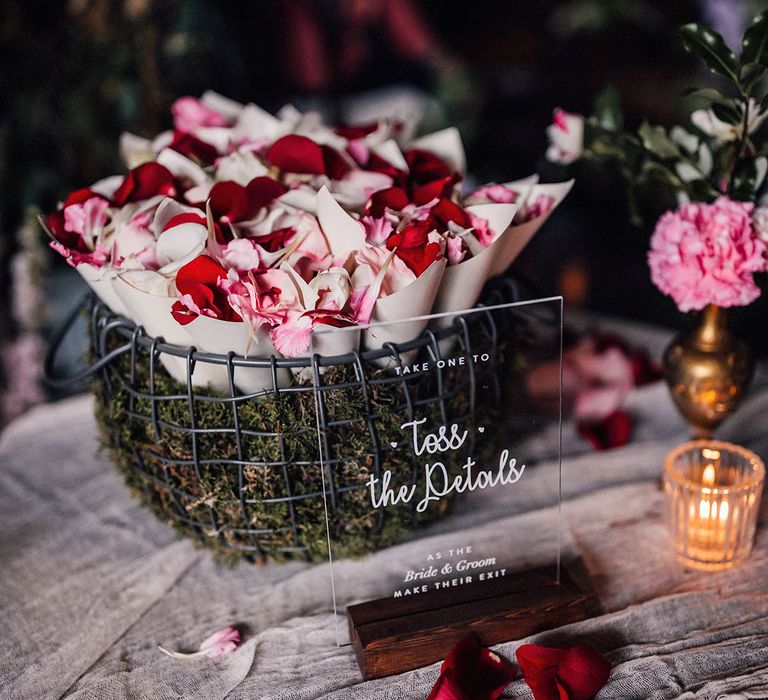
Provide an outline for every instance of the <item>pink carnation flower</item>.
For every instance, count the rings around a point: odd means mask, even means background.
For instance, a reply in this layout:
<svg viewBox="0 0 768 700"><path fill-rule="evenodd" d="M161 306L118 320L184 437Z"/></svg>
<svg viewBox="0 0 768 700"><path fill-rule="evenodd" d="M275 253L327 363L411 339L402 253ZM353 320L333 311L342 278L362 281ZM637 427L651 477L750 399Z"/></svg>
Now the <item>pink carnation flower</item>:
<svg viewBox="0 0 768 700"><path fill-rule="evenodd" d="M751 219L754 204L734 201L722 196L712 204L691 203L664 214L658 222L651 240L651 248L648 257L652 280L663 293L672 297L681 311L699 310L710 304L727 307L748 305L761 294L753 278L753 273L766 270L766 243L758 237Z"/></svg>

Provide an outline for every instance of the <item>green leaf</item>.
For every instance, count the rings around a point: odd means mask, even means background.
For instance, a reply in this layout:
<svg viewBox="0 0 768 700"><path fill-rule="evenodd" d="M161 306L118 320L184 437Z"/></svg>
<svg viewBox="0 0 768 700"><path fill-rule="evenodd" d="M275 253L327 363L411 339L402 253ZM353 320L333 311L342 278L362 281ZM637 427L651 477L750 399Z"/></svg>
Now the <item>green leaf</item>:
<svg viewBox="0 0 768 700"><path fill-rule="evenodd" d="M682 91L681 95L684 97L696 98L712 102L724 101L728 99L719 91L713 88L703 88L689 87Z"/></svg>
<svg viewBox="0 0 768 700"><path fill-rule="evenodd" d="M638 130L638 134L642 141L643 145L646 149L662 159L676 158L681 156L679 148L675 142L667 135L663 127L659 126L653 126L645 121Z"/></svg>
<svg viewBox="0 0 768 700"><path fill-rule="evenodd" d="M764 12L757 15L745 32L742 44L741 62L744 64L757 63L762 65L768 67L768 12Z"/></svg>
<svg viewBox="0 0 768 700"><path fill-rule="evenodd" d="M603 158L614 158L620 160L626 160L626 156L625 149L619 144L615 143L609 139L601 137L593 139L589 144L589 151L596 156Z"/></svg>
<svg viewBox="0 0 768 700"><path fill-rule="evenodd" d="M623 126L623 115L620 102L620 96L615 87L609 85L599 93L595 101L594 110L594 114L600 127L608 131L620 131Z"/></svg>
<svg viewBox="0 0 768 700"><path fill-rule="evenodd" d="M768 94L766 94L762 99L760 102L759 108L759 112L763 112L767 110L768 108Z"/></svg>
<svg viewBox="0 0 768 700"><path fill-rule="evenodd" d="M712 110L717 118L726 123L736 125L741 123L742 116L738 110L731 105L719 103L712 104Z"/></svg>
<svg viewBox="0 0 768 700"><path fill-rule="evenodd" d="M766 66L755 62L742 65L740 72L740 83L743 92L747 95L751 95L753 90L763 76L766 70Z"/></svg>
<svg viewBox="0 0 768 700"><path fill-rule="evenodd" d="M719 195L718 191L714 189L708 181L703 179L698 179L687 183L689 191L693 199L699 201L710 201Z"/></svg>
<svg viewBox="0 0 768 700"><path fill-rule="evenodd" d="M732 180L732 184L730 193L734 198L742 200L749 200L753 199L756 185L757 171L754 157L746 157L738 160L735 166Z"/></svg>
<svg viewBox="0 0 768 700"><path fill-rule="evenodd" d="M679 28L678 33L685 47L690 53L699 55L706 63L711 71L730 78L734 83L738 82L736 57L728 47L720 34L707 26L690 23Z"/></svg>

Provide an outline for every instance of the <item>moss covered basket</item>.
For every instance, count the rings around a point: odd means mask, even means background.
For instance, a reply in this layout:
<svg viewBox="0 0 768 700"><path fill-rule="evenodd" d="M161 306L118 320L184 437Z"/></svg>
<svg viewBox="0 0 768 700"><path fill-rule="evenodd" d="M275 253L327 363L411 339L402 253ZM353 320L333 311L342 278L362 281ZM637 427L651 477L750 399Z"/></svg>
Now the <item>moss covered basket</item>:
<svg viewBox="0 0 768 700"><path fill-rule="evenodd" d="M499 345L497 331L484 322L442 332L463 336L452 340L456 352L469 353L480 335L485 348L493 336L493 359L475 372L449 369L406 376L367 361L358 352L318 369L295 371L292 387L243 397L234 390L226 395L179 384L167 374L158 358L171 348L143 336L132 324L113 315L98 303L91 317L93 367L98 370L94 387L101 438L130 489L154 514L184 536L191 537L230 564L242 559L253 561L328 560L327 522L334 542L334 556L358 556L401 541L425 525L448 515L453 501L444 498L420 514L413 508L374 509L366 481L384 465L393 475L392 488L424 479L414 454L390 447L402 433L400 427L416 414L434 424L470 425L481 408L486 420L495 407L498 386L509 363L506 349ZM439 342L428 332L419 352L439 353ZM445 461L449 472L458 472L462 464Z"/></svg>

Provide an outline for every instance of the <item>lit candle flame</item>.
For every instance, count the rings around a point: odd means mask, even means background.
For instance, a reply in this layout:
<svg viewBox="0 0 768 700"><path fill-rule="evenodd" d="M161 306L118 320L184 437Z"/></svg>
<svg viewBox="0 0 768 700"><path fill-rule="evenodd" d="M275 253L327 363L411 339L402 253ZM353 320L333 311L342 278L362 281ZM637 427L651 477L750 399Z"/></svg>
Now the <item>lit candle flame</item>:
<svg viewBox="0 0 768 700"><path fill-rule="evenodd" d="M702 490L703 496L699 503L699 516L702 521L707 521L711 518L717 518L717 502L713 503L710 497L711 491L710 487L715 484L716 476L716 470L714 464L707 464L702 474L702 480L704 488ZM706 451L712 452L710 449ZM712 455L706 455L709 457Z"/></svg>
<svg viewBox="0 0 768 700"><path fill-rule="evenodd" d="M729 510L729 506L728 502L724 500L720 505L720 511L719 515L720 521L724 523L727 522Z"/></svg>

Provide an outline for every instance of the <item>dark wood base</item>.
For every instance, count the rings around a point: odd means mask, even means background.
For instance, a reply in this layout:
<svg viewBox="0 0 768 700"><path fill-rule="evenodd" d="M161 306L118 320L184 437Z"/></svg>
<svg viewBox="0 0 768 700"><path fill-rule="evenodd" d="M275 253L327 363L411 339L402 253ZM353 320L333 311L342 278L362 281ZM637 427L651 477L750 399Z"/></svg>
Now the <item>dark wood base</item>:
<svg viewBox="0 0 768 700"><path fill-rule="evenodd" d="M352 606L347 609L352 645L365 680L384 677L421 667L442 659L456 642L472 632L483 645L492 645L588 618L600 613L600 607L581 562L577 562L563 569L560 584L553 584L552 569L538 569L515 573L500 580L490 581L476 589L478 597L466 601L466 591L451 588L429 598L429 610L424 607L426 600L419 600L419 594L409 599L380 599Z"/></svg>

